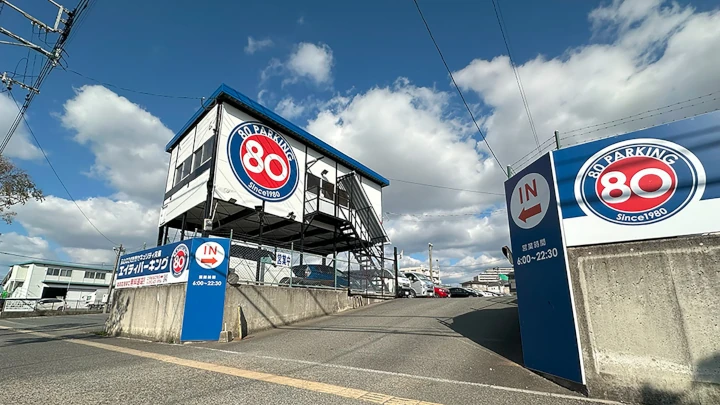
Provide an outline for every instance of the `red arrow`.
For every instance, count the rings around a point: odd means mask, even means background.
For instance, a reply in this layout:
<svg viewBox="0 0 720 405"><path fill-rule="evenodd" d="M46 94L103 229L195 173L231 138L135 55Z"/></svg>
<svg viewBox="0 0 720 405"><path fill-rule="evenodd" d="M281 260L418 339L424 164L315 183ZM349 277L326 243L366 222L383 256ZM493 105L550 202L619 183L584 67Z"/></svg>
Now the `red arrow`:
<svg viewBox="0 0 720 405"><path fill-rule="evenodd" d="M209 264L213 265L218 261L213 257L209 258L203 258L199 261L204 264L206 263L210 263Z"/></svg>
<svg viewBox="0 0 720 405"><path fill-rule="evenodd" d="M518 218L524 222L528 222L526 220L542 212L541 205L537 204L527 209L523 208Z"/></svg>

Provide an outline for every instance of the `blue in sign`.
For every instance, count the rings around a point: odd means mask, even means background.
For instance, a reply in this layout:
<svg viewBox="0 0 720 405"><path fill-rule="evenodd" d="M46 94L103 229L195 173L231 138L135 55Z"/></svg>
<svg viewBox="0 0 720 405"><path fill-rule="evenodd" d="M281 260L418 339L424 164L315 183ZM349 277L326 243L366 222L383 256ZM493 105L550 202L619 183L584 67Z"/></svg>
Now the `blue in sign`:
<svg viewBox="0 0 720 405"><path fill-rule="evenodd" d="M181 335L181 341L193 341L218 340L221 332L224 309L226 281L229 262L230 240L217 238L196 238L192 240L189 277L187 285L184 314Z"/></svg>
<svg viewBox="0 0 720 405"><path fill-rule="evenodd" d="M551 158L546 154L507 181L505 185L518 298L518 308L525 367L580 383L584 383L569 282Z"/></svg>

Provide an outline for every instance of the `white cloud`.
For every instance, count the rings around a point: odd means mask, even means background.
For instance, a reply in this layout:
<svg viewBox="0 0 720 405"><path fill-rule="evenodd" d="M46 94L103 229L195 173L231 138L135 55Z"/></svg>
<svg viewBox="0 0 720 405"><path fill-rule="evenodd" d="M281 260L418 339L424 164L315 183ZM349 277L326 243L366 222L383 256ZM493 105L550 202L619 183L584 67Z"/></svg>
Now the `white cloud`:
<svg viewBox="0 0 720 405"><path fill-rule="evenodd" d="M41 158L42 154L40 150L35 144L30 141L29 133L26 129L25 123L21 121L8 144L3 154L4 156L27 160L32 160ZM12 123L15 119L19 111L17 105L6 95L0 93L0 136L4 137L7 133Z"/></svg>
<svg viewBox="0 0 720 405"><path fill-rule="evenodd" d="M0 282L12 264L20 263L30 261L30 257L37 258L52 259L56 259L57 256L50 246L47 240L40 237L33 237L19 234L15 232L10 232L0 235L0 251L11 254L0 253Z"/></svg>
<svg viewBox="0 0 720 405"><path fill-rule="evenodd" d="M569 130L610 121L720 90L716 69L720 62L720 11L697 13L691 8L672 4L666 5L658 0L614 1L611 5L594 10L589 17L597 34L609 38L608 43L597 43L569 50L563 55L550 59L540 56L526 62L518 67L540 140L551 139L554 130L559 130L562 136L573 136L562 141L565 145L593 138L628 132L719 108L720 101L709 98L638 116L631 120L615 122L608 128L601 127L565 134ZM535 147L508 58L503 56L490 60L476 59L453 75L462 89L475 91L493 112L483 120L489 141L504 164L512 163Z"/></svg>
<svg viewBox="0 0 720 405"><path fill-rule="evenodd" d="M42 202L30 202L24 206L17 207L18 220L31 236L40 236L56 242L65 248L100 249L112 252L113 244L100 235L71 201L53 196L49 196ZM105 235L115 243L123 243L128 247L140 246L145 242L149 243L156 242L158 217L157 207L149 208L134 201L120 201L102 197L77 201L78 206L96 227ZM78 254L83 252L70 249L67 253Z"/></svg>
<svg viewBox="0 0 720 405"><path fill-rule="evenodd" d="M305 20L304 16L300 16L297 20L298 21L296 21L298 25L302 25L305 24Z"/></svg>
<svg viewBox="0 0 720 405"><path fill-rule="evenodd" d="M281 100L275 107L275 112L276 112L285 118L291 120L300 116L305 111L305 107L301 104L296 103L292 97L286 97Z"/></svg>
<svg viewBox="0 0 720 405"><path fill-rule="evenodd" d="M145 204L159 204L162 198L168 167L169 156L164 150L165 145L174 135L159 119L132 102L101 86L84 86L77 90L75 96L64 104L64 110L60 117L63 126L75 132L74 137L76 141L89 147L95 156L95 163L91 170L91 174L105 181L116 190L118 199L128 199Z"/></svg>
<svg viewBox="0 0 720 405"><path fill-rule="evenodd" d="M295 82L301 78L305 78L309 79L318 85L324 84L328 84L332 82L332 75L331 71L334 63L332 50L328 45L324 44L300 43L295 50L290 56L286 65L291 75L287 82Z"/></svg>
<svg viewBox="0 0 720 405"><path fill-rule="evenodd" d="M112 249L98 249L76 248L69 248L67 247L60 249L70 257L72 261L83 263L95 263L113 265L117 254Z"/></svg>
<svg viewBox="0 0 720 405"><path fill-rule="evenodd" d="M397 81L393 87L375 88L351 98L335 98L307 125L308 130L325 141L348 153L354 158L387 177L464 189L499 192L503 179L501 170L477 148L477 141L471 137L472 131L460 120L451 114L449 103L449 94L429 88L414 86L404 79ZM383 196L384 210L397 213L419 213L465 209L469 212L478 212L499 201L501 196L428 188L410 184L391 181L392 185Z"/></svg>
<svg viewBox="0 0 720 405"><path fill-rule="evenodd" d="M244 51L247 54L253 54L258 51L263 49L268 48L274 45L273 41L269 38L262 39L256 40L252 36L248 36L248 44L245 46Z"/></svg>

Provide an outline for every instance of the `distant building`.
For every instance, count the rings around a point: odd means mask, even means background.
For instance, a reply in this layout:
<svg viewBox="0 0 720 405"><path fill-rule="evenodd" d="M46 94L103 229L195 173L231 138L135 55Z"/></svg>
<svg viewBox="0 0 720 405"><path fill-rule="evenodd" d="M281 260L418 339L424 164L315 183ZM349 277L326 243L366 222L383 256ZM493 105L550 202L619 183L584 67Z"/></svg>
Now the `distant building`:
<svg viewBox="0 0 720 405"><path fill-rule="evenodd" d="M400 271L405 272L413 272L420 273L428 277L431 277L435 284L442 284L440 276L440 269L434 267L432 271L432 278L431 276L429 267L421 266L419 267L409 267L400 269Z"/></svg>
<svg viewBox="0 0 720 405"><path fill-rule="evenodd" d="M51 261L32 261L11 266L9 272L2 281L2 289L7 291L8 298L37 299L44 298L61 298L69 302L82 302L89 296L106 294L110 283L112 268L108 267L73 265Z"/></svg>
<svg viewBox="0 0 720 405"><path fill-rule="evenodd" d="M488 269L473 278L473 280L461 283L462 286L466 288L472 288L481 291L500 292L504 292L505 288L503 287L507 287L509 291L515 291L514 269L511 267L493 267L495 268Z"/></svg>

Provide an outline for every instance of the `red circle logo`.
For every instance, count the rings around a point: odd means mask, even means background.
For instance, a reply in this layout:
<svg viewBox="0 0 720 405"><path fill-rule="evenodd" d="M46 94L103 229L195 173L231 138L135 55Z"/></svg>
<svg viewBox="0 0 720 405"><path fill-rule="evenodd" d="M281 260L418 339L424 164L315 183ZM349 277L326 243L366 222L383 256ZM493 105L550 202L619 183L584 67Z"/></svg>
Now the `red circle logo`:
<svg viewBox="0 0 720 405"><path fill-rule="evenodd" d="M264 135L257 134L251 135L244 139L240 149L240 155L243 168L252 181L264 188L273 190L278 189L287 184L290 177L290 163L285 153L280 145L272 139Z"/></svg>
<svg viewBox="0 0 720 405"><path fill-rule="evenodd" d="M664 161L646 156L635 156L615 161L606 167L599 175L595 186L597 194L602 202L612 209L623 212L634 213L655 209L670 199L676 190L677 182L677 176L673 168Z"/></svg>

